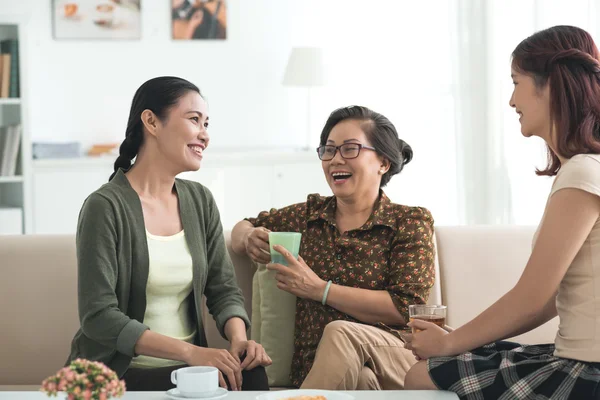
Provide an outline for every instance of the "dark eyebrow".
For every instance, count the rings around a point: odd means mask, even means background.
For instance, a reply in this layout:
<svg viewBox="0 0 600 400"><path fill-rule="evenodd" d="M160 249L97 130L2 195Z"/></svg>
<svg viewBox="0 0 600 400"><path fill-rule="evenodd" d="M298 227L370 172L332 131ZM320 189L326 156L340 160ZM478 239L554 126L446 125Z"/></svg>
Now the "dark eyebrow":
<svg viewBox="0 0 600 400"><path fill-rule="evenodd" d="M200 111L194 110L189 110L185 113L187 114L192 113L198 114L201 118L203 115ZM209 118L207 115L206 120L209 120Z"/></svg>
<svg viewBox="0 0 600 400"><path fill-rule="evenodd" d="M361 142L357 139L347 139L349 140L344 140L343 144L344 143L355 142ZM332 140L328 140L327 143L336 143Z"/></svg>
<svg viewBox="0 0 600 400"><path fill-rule="evenodd" d="M511 78L513 78L513 80L516 76L516 74L512 73L511 74Z"/></svg>

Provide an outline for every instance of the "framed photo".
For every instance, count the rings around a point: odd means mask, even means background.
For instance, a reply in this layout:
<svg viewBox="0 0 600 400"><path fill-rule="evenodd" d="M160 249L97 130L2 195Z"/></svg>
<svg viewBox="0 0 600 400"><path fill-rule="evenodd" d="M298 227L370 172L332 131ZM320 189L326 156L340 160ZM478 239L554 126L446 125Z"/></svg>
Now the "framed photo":
<svg viewBox="0 0 600 400"><path fill-rule="evenodd" d="M62 0L51 0L53 12L53 30L55 39L141 39L141 0L80 0L76 1Z"/></svg>
<svg viewBox="0 0 600 400"><path fill-rule="evenodd" d="M172 38L178 40L203 40L226 39L227 35L227 5L225 0L171 0Z"/></svg>

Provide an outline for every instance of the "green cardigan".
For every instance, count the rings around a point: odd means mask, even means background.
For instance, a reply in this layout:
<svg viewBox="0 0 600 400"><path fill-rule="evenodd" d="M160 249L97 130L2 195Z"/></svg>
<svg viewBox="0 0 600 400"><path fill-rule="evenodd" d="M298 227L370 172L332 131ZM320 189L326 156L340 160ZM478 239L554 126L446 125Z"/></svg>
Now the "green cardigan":
<svg viewBox="0 0 600 400"><path fill-rule="evenodd" d="M78 304L81 327L74 337L68 362L78 357L103 362L121 377L129 367L137 340L148 327L143 324L146 305L146 288L149 266L147 238L140 199L120 169L113 179L88 197L80 212L76 239L78 270ZM250 322L244 307L244 299L237 283L233 266L226 248L218 209L210 191L198 183L176 178L175 187L178 195L181 218L193 264L192 316L197 323L196 345L206 347L207 343L202 316L202 295L206 296L208 309L213 316L221 334L224 338L224 324L232 317L242 318L249 328Z"/></svg>

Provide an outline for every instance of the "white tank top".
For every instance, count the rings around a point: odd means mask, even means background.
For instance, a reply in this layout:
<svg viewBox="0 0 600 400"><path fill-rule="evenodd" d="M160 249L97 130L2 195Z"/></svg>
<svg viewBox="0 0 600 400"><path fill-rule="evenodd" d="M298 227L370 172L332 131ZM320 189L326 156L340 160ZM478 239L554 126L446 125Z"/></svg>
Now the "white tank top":
<svg viewBox="0 0 600 400"><path fill-rule="evenodd" d="M196 324L190 314L190 305L193 277L192 260L183 231L171 236L158 236L147 233L149 256L149 272L146 290L146 308L143 322L153 331L161 334L192 343L196 334ZM178 361L168 360L140 355L132 359L131 368L153 368L178 365L183 363Z"/></svg>

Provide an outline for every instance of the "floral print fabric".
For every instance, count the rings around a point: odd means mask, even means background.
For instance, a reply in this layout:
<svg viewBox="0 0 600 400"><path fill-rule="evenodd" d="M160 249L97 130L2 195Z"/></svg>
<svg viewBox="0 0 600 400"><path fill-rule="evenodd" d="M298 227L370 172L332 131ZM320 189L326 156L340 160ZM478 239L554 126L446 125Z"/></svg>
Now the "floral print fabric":
<svg viewBox="0 0 600 400"><path fill-rule="evenodd" d="M284 208L261 212L257 218L247 218L256 227L264 227L275 232L288 231L302 233L300 254L307 264L324 281L330 280L335 284L358 288L387 291L404 319L408 322L408 305L413 304L424 304L434 283L434 263L433 218L427 209L420 207L412 207L395 204L381 191L373 212L365 224L361 228L341 233L337 230L335 219L336 197L325 197L314 194L309 195L306 202L293 205ZM295 326L295 345L291 375L292 383L299 387L312 367L317 347L327 323L337 320L361 322L333 308L311 300L298 298L297 302Z"/></svg>

